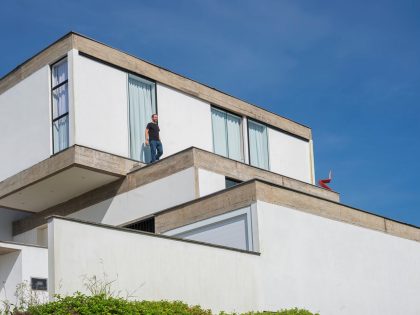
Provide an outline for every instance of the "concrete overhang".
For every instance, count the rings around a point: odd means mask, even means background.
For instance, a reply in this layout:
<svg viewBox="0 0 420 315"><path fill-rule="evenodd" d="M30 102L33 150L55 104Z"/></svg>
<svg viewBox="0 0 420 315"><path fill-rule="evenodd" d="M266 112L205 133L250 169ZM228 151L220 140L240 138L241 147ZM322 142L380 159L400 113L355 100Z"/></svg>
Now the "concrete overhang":
<svg viewBox="0 0 420 315"><path fill-rule="evenodd" d="M138 163L132 160L110 154L81 146L75 145L23 171L0 182L0 206L2 207L34 212L38 212L69 200L94 189L118 180L126 175L132 167Z"/></svg>
<svg viewBox="0 0 420 315"><path fill-rule="evenodd" d="M126 176L119 180L98 188L93 191L89 191L65 202L51 207L26 218L13 222L13 235L17 235L42 225L46 223L46 217L53 215L67 216L73 213L124 193L192 167L196 169L204 169L228 177L234 178L243 181L254 179L265 181L287 188L335 202L339 202L339 194L307 183L265 170L251 166L247 164L226 158L204 150L192 147L167 157L153 164L136 166L129 171ZM197 198L199 196L199 184L196 177L195 181Z"/></svg>
<svg viewBox="0 0 420 315"><path fill-rule="evenodd" d="M228 189L214 193L168 209L155 214L155 229L156 233L162 233L219 215L245 207L259 201L282 206L341 222L351 224L396 236L420 242L420 228L415 226L396 221L339 203L282 186L277 185L259 180L251 180Z"/></svg>

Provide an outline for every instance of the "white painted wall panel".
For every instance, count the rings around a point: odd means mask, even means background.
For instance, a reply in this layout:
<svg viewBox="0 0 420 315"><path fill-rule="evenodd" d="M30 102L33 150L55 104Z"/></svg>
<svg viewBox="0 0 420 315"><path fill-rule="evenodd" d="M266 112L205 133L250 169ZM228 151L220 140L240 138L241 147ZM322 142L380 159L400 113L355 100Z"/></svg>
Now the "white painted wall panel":
<svg viewBox="0 0 420 315"><path fill-rule="evenodd" d="M170 155L187 148L193 146L209 151L213 152L212 137L211 110L209 104L198 99L173 89L161 84L157 84L157 100L159 119L159 123L161 131L161 137L163 144L164 156Z"/></svg>
<svg viewBox="0 0 420 315"><path fill-rule="evenodd" d="M17 173L49 157L51 150L51 131L50 110L49 67L45 66L0 95L0 146L1 150L0 159L0 163L3 167L0 168L0 181Z"/></svg>
<svg viewBox="0 0 420 315"><path fill-rule="evenodd" d="M128 157L129 152L128 147L128 127L127 74L124 72L82 56L75 55L73 68L74 82L74 89L75 115L76 119L75 126L76 130L75 139L76 144L82 145L126 157Z"/></svg>
<svg viewBox="0 0 420 315"><path fill-rule="evenodd" d="M257 201L261 260L261 266L264 266L262 276L265 300L265 309L276 309L280 307L303 307L324 315L343 314L390 314L420 314L420 243L349 224L328 219L291 209Z"/></svg>
<svg viewBox="0 0 420 315"><path fill-rule="evenodd" d="M28 246L17 244L0 242L0 247L11 249L15 249L16 251L6 254L0 256L0 300L8 299L12 303L16 303L16 298L14 295L17 285L27 281L29 285L31 277L48 278L48 252L46 248ZM39 296L41 300L46 301L47 296L47 292L40 292Z"/></svg>
<svg viewBox="0 0 420 315"><path fill-rule="evenodd" d="M131 292L134 298L149 300L181 300L189 304L199 304L205 308L211 307L216 310L241 311L248 309L257 304L259 295L259 289L255 272L255 265L259 257L250 254L135 233L125 232L57 219L53 219L49 226L54 225L54 237L49 245L49 250L54 250L54 260L51 265L51 278L55 279L55 293L71 293L77 290L85 291L82 285L80 275L103 277L104 269L110 279L117 279L114 283L116 291ZM98 268L101 260L103 268Z"/></svg>
<svg viewBox="0 0 420 315"><path fill-rule="evenodd" d="M195 198L195 183L194 168L187 169L140 187L74 213L69 216L70 217L84 220L113 225L118 225L129 222L165 209L191 200Z"/></svg>
<svg viewBox="0 0 420 315"><path fill-rule="evenodd" d="M10 241L13 239L12 232L12 222L18 220L22 219L32 214L26 212L18 211L2 208L0 206L0 241Z"/></svg>
<svg viewBox="0 0 420 315"><path fill-rule="evenodd" d="M200 197L219 191L225 189L225 176L212 172L202 169L198 169L199 183Z"/></svg>
<svg viewBox="0 0 420 315"><path fill-rule="evenodd" d="M305 141L282 132L268 127L269 148L270 168L271 171L309 183L311 183L311 175L312 171L311 167L310 150L310 145L308 141Z"/></svg>

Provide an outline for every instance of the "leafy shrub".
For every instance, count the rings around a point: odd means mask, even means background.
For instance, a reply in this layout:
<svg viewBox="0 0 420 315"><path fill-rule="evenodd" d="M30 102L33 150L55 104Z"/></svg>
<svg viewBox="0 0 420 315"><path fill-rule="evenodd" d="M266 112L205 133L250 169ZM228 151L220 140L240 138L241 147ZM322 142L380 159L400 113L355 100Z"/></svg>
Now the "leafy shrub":
<svg viewBox="0 0 420 315"><path fill-rule="evenodd" d="M27 312L14 313L17 315L47 315L51 314L62 315L113 314L118 314L161 315L212 315L211 311L202 309L200 306L189 306L182 302L177 301L173 302L163 301L128 301L122 298L109 296L105 294L101 294L89 296L79 293L74 294L76 295L63 297L58 296L56 301L41 305L35 305L28 307ZM295 308L290 310L284 310L276 312L251 312L242 315L257 315L262 314L271 315L317 315L305 310ZM223 312L220 314L229 315Z"/></svg>

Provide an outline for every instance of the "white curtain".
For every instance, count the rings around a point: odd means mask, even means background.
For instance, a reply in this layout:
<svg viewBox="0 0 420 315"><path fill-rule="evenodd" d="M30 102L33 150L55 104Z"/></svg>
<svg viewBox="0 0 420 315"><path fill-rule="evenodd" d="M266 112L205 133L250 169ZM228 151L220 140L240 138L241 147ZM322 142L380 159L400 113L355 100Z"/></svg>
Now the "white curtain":
<svg viewBox="0 0 420 315"><path fill-rule="evenodd" d="M64 60L53 66L52 71L52 87L54 87L64 81L68 79L68 73L67 60Z"/></svg>
<svg viewBox="0 0 420 315"><path fill-rule="evenodd" d="M68 122L69 116L67 115L53 122L53 125L54 153L56 153L62 150L67 148L69 145L69 129Z"/></svg>
<svg viewBox="0 0 420 315"><path fill-rule="evenodd" d="M130 75L128 79L129 95L129 112L130 134L130 150L131 158L147 163L151 161L150 148L151 147L145 146L145 130L147 125L151 120L151 115L156 113L155 99L155 95L154 91L155 87L153 83Z"/></svg>
<svg viewBox="0 0 420 315"><path fill-rule="evenodd" d="M227 146L226 113L222 111L213 108L211 109L212 117L212 121L213 143L213 147L214 153L222 155L227 157L228 155Z"/></svg>
<svg viewBox="0 0 420 315"><path fill-rule="evenodd" d="M53 119L58 117L59 116L68 112L68 93L67 84L65 84L53 90Z"/></svg>
<svg viewBox="0 0 420 315"><path fill-rule="evenodd" d="M241 141L241 118L227 113L227 126L228 152L229 158L234 159L239 161L243 161Z"/></svg>
<svg viewBox="0 0 420 315"><path fill-rule="evenodd" d="M248 120L249 136L250 160L250 164L264 169L269 169L268 144L267 127L254 121Z"/></svg>

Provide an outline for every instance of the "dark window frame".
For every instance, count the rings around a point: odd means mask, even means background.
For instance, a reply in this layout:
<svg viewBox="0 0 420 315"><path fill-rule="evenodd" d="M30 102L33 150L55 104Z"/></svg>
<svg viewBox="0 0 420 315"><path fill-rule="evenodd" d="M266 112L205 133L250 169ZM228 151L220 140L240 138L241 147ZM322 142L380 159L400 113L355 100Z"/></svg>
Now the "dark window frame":
<svg viewBox="0 0 420 315"><path fill-rule="evenodd" d="M65 60L66 64L67 62L67 68L68 66L68 61L67 56L64 56L52 64L50 65L51 89L51 121L52 151L53 155L58 153L66 149L66 148L61 149L63 150L58 150L57 153L54 149L55 144L54 133L54 123L67 116L68 126L69 129L70 120L69 117L69 108L68 108L67 112L54 118L54 101L53 94L54 96L54 91L61 87L65 85L67 85L67 97L69 97L68 92L69 92L68 85L69 81L68 78L68 67L67 69L67 79L59 83L54 86L53 83L53 68ZM68 138L68 143L70 140L70 139L69 140ZM68 101L69 102L69 98ZM68 104L69 107L69 103Z"/></svg>

